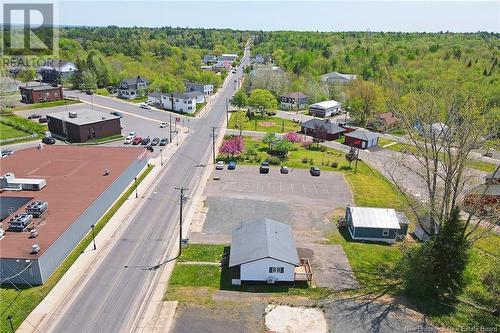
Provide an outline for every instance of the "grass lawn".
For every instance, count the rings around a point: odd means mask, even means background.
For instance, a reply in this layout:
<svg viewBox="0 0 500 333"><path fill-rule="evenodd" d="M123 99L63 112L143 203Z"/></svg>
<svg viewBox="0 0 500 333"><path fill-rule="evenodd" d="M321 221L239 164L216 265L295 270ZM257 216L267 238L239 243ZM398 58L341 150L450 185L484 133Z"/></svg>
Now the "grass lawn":
<svg viewBox="0 0 500 333"><path fill-rule="evenodd" d="M224 248L228 245L211 244L190 244L187 248L183 249L181 257L180 256L179 261L207 262L220 262L224 252Z"/></svg>
<svg viewBox="0 0 500 333"><path fill-rule="evenodd" d="M114 135L102 138L91 140L88 141L84 144L91 144L105 142L112 141L116 141L122 139L123 139L123 135L119 134L115 135Z"/></svg>
<svg viewBox="0 0 500 333"><path fill-rule="evenodd" d="M0 140L23 137L28 136L32 133L28 133L14 128L3 123L0 123Z"/></svg>
<svg viewBox="0 0 500 333"><path fill-rule="evenodd" d="M44 284L33 288L21 287L19 292L11 285L2 286L0 289L0 320L0 333L6 333L10 332L9 322L5 319L9 315L13 315L13 324L15 329L20 326L23 321L29 314L44 298L62 277L92 240L92 237L89 233L75 248ZM135 189L135 184L131 184L133 185L127 190L98 222L95 228L95 234L99 233L102 229ZM138 185L154 167L150 165L138 178Z"/></svg>
<svg viewBox="0 0 500 333"><path fill-rule="evenodd" d="M300 125L293 122L292 120L279 118L274 116L270 116L262 118L261 114L255 114L252 119L244 123L243 130L248 130L265 132L286 133L284 132L296 131L300 130ZM229 128L236 129L234 122L234 118L232 115L229 122ZM245 111L238 111L243 113ZM233 115L236 113L234 111Z"/></svg>
<svg viewBox="0 0 500 333"><path fill-rule="evenodd" d="M13 111L18 111L36 109L46 108L51 107L67 105L82 103L78 100L68 99L62 99L64 100L51 101L31 104L24 106L17 107L9 110Z"/></svg>

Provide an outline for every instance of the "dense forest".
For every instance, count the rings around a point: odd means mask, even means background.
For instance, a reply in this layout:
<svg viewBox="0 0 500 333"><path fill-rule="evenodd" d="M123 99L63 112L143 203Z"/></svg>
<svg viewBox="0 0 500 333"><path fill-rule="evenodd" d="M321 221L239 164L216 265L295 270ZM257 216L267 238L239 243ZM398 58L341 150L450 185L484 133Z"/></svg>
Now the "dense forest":
<svg viewBox="0 0 500 333"><path fill-rule="evenodd" d="M211 83L218 87L222 81L221 75L200 69L201 60L205 54L212 53L217 55L227 52L241 53L245 42L248 38L248 34L241 32L229 30L215 30L179 28L120 28L112 26L108 27L82 27L60 28L59 55L61 59L76 62L80 72L76 78L74 84L96 85L100 88L112 85L117 85L124 77L134 77L140 75L147 78L151 81L151 89L167 92L182 91L184 80Z"/></svg>
<svg viewBox="0 0 500 333"><path fill-rule="evenodd" d="M480 90L491 107L500 107L500 39L498 34L488 33L455 34L449 33L381 33L359 32L325 33L315 32L257 32L255 36L253 54L261 54L271 58L274 63L286 71L287 81L276 87L255 87L272 89L277 95L287 90L299 90L311 95L313 102L330 97L348 104L350 95L347 88L343 88L321 85L319 76L334 71L355 75L370 83L382 103L378 103L375 111L384 109L384 101L395 92L399 95L411 90L418 90L427 85L447 85L451 82L461 84L471 89Z"/></svg>

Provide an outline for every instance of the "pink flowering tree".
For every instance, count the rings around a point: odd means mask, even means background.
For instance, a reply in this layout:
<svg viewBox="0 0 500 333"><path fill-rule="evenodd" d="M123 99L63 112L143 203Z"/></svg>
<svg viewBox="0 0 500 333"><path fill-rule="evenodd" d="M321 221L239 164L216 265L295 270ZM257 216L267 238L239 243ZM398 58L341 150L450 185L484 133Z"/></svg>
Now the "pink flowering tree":
<svg viewBox="0 0 500 333"><path fill-rule="evenodd" d="M244 152L245 148L244 141L242 137L234 137L224 141L220 149L220 153L232 156L238 155Z"/></svg>
<svg viewBox="0 0 500 333"><path fill-rule="evenodd" d="M297 133L292 131L292 132L285 133L283 136L283 138L290 142L295 143L300 143L302 140L301 135Z"/></svg>

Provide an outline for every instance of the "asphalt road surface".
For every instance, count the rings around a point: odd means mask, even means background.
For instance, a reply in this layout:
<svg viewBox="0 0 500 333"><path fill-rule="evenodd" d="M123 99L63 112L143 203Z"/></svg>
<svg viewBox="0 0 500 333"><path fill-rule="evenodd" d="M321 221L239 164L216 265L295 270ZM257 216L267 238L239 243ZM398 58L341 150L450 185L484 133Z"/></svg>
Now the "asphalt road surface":
<svg viewBox="0 0 500 333"><path fill-rule="evenodd" d="M178 192L174 187L183 186L194 190L203 172L203 168L197 168L198 164L211 163L211 126L223 126L225 119L225 99L231 97L234 93L233 77L231 77L229 83L213 103L213 109L198 121L192 121L192 132L171 159L168 168L162 171L157 185L125 230L122 237L118 240L72 303L50 320L53 332L124 332L133 330L132 324L137 316L141 303L147 300L147 287L153 282L159 271L152 268L160 262L164 254L172 247L177 234L176 228L178 223ZM118 109L133 113L142 111L131 105L130 109L121 102L95 95L91 97L94 104ZM149 116L164 121L165 114L158 111L150 112ZM241 78L242 71L238 70L237 74L229 74L237 79ZM87 95L79 95L81 99L90 99ZM248 54L242 63L247 64Z"/></svg>

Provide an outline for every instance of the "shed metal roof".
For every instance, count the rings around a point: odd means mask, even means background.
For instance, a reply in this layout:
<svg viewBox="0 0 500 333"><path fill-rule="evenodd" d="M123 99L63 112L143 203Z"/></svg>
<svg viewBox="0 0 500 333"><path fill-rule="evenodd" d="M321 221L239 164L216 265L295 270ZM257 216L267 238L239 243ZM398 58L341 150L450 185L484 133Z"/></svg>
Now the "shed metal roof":
<svg viewBox="0 0 500 333"><path fill-rule="evenodd" d="M355 130L355 131L344 134L345 135L343 136L356 138L365 141L369 141L369 140L377 138L379 135L373 132L361 130Z"/></svg>
<svg viewBox="0 0 500 333"><path fill-rule="evenodd" d="M299 259L293 235L292 228L287 224L270 219L265 218L249 223L245 224L233 231L230 254L229 267L235 266L265 258L271 258L298 266L299 264Z"/></svg>
<svg viewBox="0 0 500 333"><path fill-rule="evenodd" d="M397 214L395 210L390 208L383 208L361 207L347 207L350 209L352 220L353 227L375 228L396 229L400 229L399 219Z"/></svg>
<svg viewBox="0 0 500 333"><path fill-rule="evenodd" d="M332 100L326 100L328 101L324 101L316 103L315 103L309 106L311 108L321 109L325 109L334 108L340 106L340 104L338 101Z"/></svg>

